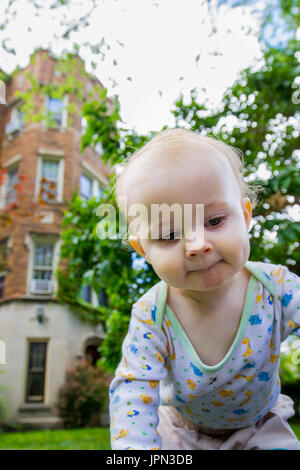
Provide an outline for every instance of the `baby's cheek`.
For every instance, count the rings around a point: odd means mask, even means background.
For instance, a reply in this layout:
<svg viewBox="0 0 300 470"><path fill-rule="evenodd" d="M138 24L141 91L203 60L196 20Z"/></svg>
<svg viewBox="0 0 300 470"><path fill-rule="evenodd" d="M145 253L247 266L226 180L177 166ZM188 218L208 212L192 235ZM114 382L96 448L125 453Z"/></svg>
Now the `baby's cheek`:
<svg viewBox="0 0 300 470"><path fill-rule="evenodd" d="M170 277L178 277L178 275L182 270L182 263L180 260L180 256L165 256L161 254L159 255L161 256L157 256L153 265L154 270L155 270L158 275L164 275Z"/></svg>

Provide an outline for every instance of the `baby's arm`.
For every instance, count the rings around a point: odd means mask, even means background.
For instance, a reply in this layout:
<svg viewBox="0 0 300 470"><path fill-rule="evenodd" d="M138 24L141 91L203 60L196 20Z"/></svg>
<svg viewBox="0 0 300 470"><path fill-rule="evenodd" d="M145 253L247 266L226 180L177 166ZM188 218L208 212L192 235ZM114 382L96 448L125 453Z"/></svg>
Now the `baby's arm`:
<svg viewBox="0 0 300 470"><path fill-rule="evenodd" d="M300 278L295 274L289 271L288 267L282 266L275 272L272 273L276 275L274 278L279 286L281 311L281 336L283 341L290 335L292 334L300 336Z"/></svg>
<svg viewBox="0 0 300 470"><path fill-rule="evenodd" d="M139 301L133 305L129 329L122 346L122 358L110 386L110 418L111 446L113 450L138 449L161 449L161 440L157 430L158 422L159 390L159 381L167 376L165 365L166 338L162 330L153 320L151 316L151 307L144 302Z"/></svg>

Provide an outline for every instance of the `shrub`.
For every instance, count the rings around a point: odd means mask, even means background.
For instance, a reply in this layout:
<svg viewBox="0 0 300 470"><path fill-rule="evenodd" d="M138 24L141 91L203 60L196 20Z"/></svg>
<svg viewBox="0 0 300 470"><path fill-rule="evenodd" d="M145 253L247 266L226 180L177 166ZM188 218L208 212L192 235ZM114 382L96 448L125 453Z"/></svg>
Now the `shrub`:
<svg viewBox="0 0 300 470"><path fill-rule="evenodd" d="M100 415L100 411L108 406L108 400L109 386L111 379L110 375L102 371L97 367L92 366L89 362L81 360L72 370L68 370L66 374L66 383L59 389L58 396L58 400L56 404L60 417L64 419L64 427L70 428L88 427L96 414Z"/></svg>

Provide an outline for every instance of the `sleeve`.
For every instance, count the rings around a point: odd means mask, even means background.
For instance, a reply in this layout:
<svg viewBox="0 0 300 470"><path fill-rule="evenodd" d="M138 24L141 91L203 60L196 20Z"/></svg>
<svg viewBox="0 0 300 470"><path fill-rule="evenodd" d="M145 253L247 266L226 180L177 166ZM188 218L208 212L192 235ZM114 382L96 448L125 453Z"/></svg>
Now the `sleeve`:
<svg viewBox="0 0 300 470"><path fill-rule="evenodd" d="M281 266L278 270L277 282L280 287L281 284L280 295L278 298L281 308L281 338L283 342L289 335L296 335L300 337L300 277L289 271L288 267Z"/></svg>
<svg viewBox="0 0 300 470"><path fill-rule="evenodd" d="M110 399L109 403L111 446L112 450L152 450L161 448L161 439L157 431L159 398L159 381L165 378L168 372L165 366L166 349L166 337L162 330L151 318L151 306L147 308L146 302L140 300L133 305L129 329L122 346L122 358L117 368L109 390Z"/></svg>

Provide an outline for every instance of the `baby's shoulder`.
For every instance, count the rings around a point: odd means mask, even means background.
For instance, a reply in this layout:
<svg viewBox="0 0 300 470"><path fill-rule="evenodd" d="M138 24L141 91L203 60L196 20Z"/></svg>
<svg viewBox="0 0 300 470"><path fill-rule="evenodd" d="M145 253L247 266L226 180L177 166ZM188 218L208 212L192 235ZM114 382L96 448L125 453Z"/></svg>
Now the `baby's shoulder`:
<svg viewBox="0 0 300 470"><path fill-rule="evenodd" d="M287 282L289 283L292 280L298 280L299 282L299 277L297 275L290 271L288 267L280 264L267 263L263 262L251 262L250 264L252 267L252 272L256 273L259 272L264 276L260 276L261 279L265 279L269 284L273 286L274 290L278 293L282 290Z"/></svg>
<svg viewBox="0 0 300 470"><path fill-rule="evenodd" d="M140 317L147 318L155 322L155 317L158 301L160 290L161 284L161 280L155 284L138 299L133 305L133 312Z"/></svg>

